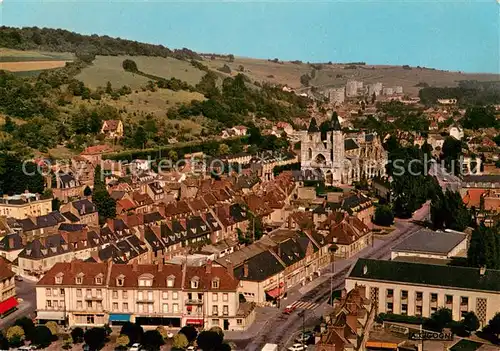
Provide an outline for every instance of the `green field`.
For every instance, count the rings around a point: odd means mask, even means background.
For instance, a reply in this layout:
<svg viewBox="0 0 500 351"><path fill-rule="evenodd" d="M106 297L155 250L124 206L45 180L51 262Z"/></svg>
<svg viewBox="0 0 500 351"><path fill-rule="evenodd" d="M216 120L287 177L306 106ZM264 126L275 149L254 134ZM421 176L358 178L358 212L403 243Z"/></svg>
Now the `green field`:
<svg viewBox="0 0 500 351"><path fill-rule="evenodd" d="M149 79L143 76L124 71L121 65L126 58L135 61L140 71L150 74L168 79L174 77L193 85L197 84L205 73L190 65L189 62L178 60L171 58L153 57L137 56L133 57L129 56L97 56L92 65L84 69L76 78L83 81L89 87L94 89L99 86L104 87L108 81L116 88L127 85L134 89L138 89L146 85Z"/></svg>
<svg viewBox="0 0 500 351"><path fill-rule="evenodd" d="M71 53L40 52L34 51L25 51L8 49L4 48L0 48L0 62L19 62L42 61L62 61L60 60L69 61L74 60L75 56Z"/></svg>

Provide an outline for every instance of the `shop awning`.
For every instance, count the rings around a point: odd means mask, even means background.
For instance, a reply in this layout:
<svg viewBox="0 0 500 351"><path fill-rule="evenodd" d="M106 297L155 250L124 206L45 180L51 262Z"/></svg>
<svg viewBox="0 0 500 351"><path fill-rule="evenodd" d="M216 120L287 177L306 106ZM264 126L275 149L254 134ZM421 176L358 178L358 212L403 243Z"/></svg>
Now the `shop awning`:
<svg viewBox="0 0 500 351"><path fill-rule="evenodd" d="M130 314L110 314L109 317L109 321L112 322L126 322L130 321Z"/></svg>
<svg viewBox="0 0 500 351"><path fill-rule="evenodd" d="M56 320L60 321L65 320L65 317L64 312L48 311L39 311L38 310L36 319L39 320Z"/></svg>
<svg viewBox="0 0 500 351"><path fill-rule="evenodd" d="M282 283L280 283L279 287L273 288L275 289L271 289L267 291L266 290L266 295L267 294L273 298L277 298L277 297L282 295L284 292L284 284Z"/></svg>
<svg viewBox="0 0 500 351"><path fill-rule="evenodd" d="M9 311L13 309L18 306L18 302L16 298L17 297L11 297L6 300L0 303L0 314L4 314Z"/></svg>
<svg viewBox="0 0 500 351"><path fill-rule="evenodd" d="M195 325L202 325L204 324L204 320L202 319L187 319L186 322L186 324Z"/></svg>

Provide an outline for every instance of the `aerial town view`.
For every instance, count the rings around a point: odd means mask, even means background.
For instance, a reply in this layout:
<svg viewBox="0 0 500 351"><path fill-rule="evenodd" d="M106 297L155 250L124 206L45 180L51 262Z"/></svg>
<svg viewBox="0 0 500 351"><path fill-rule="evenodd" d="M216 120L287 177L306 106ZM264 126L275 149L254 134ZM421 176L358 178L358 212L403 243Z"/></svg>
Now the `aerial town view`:
<svg viewBox="0 0 500 351"><path fill-rule="evenodd" d="M500 7L496 1L290 1L102 1L0 0L0 350L161 351L500 351Z"/></svg>

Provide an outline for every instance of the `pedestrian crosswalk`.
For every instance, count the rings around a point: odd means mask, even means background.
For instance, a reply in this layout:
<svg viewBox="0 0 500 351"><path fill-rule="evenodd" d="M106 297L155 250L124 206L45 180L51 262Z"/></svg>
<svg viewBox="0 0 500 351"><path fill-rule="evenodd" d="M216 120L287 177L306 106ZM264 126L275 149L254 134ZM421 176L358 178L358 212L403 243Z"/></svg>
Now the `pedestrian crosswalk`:
<svg viewBox="0 0 500 351"><path fill-rule="evenodd" d="M297 300L299 301L295 301L291 306L298 309L307 309L312 310L319 306L319 304L317 303L305 301Z"/></svg>

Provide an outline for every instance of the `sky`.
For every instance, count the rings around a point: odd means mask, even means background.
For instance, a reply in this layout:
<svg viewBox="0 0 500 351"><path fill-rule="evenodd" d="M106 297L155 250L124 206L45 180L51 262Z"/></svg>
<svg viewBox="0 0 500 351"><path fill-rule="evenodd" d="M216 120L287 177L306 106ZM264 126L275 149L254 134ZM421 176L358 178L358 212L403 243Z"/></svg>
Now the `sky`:
<svg viewBox="0 0 500 351"><path fill-rule="evenodd" d="M85 34L102 34L151 43L159 43L171 48L186 47L198 52L231 53L237 56L318 62L345 62L364 61L370 64L405 64L457 71L500 73L500 4L495 0L299 0L231 0L227 1L193 0L144 0L140 1L122 0L4 0L0 5L0 25L21 27L26 26L61 28Z"/></svg>

